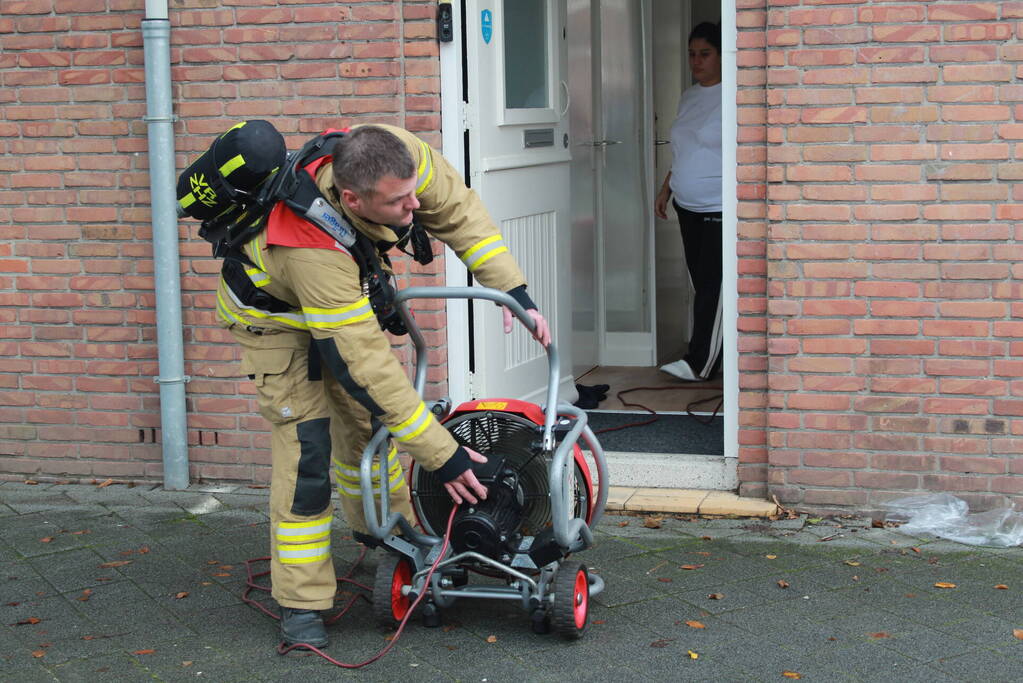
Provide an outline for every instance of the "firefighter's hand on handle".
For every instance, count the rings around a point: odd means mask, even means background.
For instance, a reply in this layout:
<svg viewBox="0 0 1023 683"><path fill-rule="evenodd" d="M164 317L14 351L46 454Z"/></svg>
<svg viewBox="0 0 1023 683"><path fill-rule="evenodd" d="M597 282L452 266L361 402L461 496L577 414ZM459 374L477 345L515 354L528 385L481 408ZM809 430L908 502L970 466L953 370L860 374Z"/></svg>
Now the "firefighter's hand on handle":
<svg viewBox="0 0 1023 683"><path fill-rule="evenodd" d="M526 311L534 321L536 325L533 335L536 340L546 347L551 343L551 333L547 322L543 316L535 309L530 309ZM502 307L504 319L504 332L507 334L511 332L513 328L513 315L510 309L506 307Z"/></svg>
<svg viewBox="0 0 1023 683"><path fill-rule="evenodd" d="M471 469L467 469L461 475L443 485L455 503L459 505L464 501L475 504L479 501L487 498L487 488L480 483ZM468 454L470 459L478 463L485 463L488 459L479 453L467 447L463 447Z"/></svg>

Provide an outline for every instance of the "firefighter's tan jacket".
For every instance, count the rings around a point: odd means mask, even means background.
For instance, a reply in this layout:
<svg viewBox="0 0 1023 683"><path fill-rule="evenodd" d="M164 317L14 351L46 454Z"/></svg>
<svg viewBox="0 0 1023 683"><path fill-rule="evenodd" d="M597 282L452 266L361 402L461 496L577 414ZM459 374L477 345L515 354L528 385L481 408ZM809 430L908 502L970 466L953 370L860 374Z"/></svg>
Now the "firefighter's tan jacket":
<svg viewBox="0 0 1023 683"><path fill-rule="evenodd" d="M272 349L280 332L309 332L320 347L325 369L329 368L348 392L369 410L426 470L440 469L459 449L454 440L438 422L417 393L391 349L388 337L382 332L363 289L357 261L337 242L330 248L299 248L268 244L266 230L243 248L255 266L246 270L254 285L293 306L290 311L274 313L244 305L221 278L217 293L218 314L223 326L240 325L259 334L259 342ZM522 274L481 201L440 154L411 133L396 127L382 126L400 138L407 146L418 169L417 197L421 206L415 213L415 221L455 251L476 279L486 286L509 292L526 284ZM347 212L351 224L385 251L400 237L390 227L369 223ZM316 181L322 193L340 211L345 212L332 183L331 165L327 162L317 173ZM328 340L337 353L322 354L324 340Z"/></svg>

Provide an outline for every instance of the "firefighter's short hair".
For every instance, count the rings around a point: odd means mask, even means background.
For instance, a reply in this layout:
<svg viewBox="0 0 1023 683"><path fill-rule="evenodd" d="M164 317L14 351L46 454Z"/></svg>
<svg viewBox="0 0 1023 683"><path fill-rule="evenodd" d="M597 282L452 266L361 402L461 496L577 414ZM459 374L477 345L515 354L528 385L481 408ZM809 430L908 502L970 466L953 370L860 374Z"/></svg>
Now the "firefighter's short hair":
<svg viewBox="0 0 1023 683"><path fill-rule="evenodd" d="M338 141L334 146L332 163L334 186L339 191L347 189L361 195L371 194L382 177L389 176L404 180L416 176L416 165L405 143L394 134L378 126L367 125L357 127Z"/></svg>

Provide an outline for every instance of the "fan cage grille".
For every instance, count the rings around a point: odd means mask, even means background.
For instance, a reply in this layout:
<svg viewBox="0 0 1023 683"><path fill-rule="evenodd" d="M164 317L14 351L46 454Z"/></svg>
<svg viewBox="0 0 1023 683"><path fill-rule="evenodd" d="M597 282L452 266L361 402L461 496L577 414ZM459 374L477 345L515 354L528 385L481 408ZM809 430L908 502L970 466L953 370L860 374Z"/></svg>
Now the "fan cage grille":
<svg viewBox="0 0 1023 683"><path fill-rule="evenodd" d="M524 536L535 535L552 524L548 472L550 460L537 451L542 430L539 425L518 415L496 411L476 411L461 415L447 422L445 426L460 445L470 448L488 457L496 456L505 458L505 464L519 472L519 483L523 496L523 525L521 531ZM412 498L419 519L428 533L435 535L442 533L451 510L453 502L437 475L420 467L413 467ZM579 480L579 471L575 469L572 483L576 514L585 509L585 489Z"/></svg>

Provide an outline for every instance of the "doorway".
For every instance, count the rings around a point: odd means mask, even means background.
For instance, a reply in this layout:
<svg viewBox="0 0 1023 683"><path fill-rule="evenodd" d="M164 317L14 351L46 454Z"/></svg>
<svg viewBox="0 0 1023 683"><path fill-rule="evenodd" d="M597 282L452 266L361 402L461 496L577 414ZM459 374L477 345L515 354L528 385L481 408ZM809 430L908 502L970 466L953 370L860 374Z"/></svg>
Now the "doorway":
<svg viewBox="0 0 1023 683"><path fill-rule="evenodd" d="M683 315L665 316L663 305L672 304L677 310L688 310L680 239L676 221L653 221L653 196L665 172L656 165L670 158L665 144L659 149L655 142L666 138L688 70L683 45L693 22L729 14L730 21L723 22L723 67L725 102L735 102L734 0L680 2L673 0L562 0L549 4L560 9L564 27L550 33L548 106L557 116L541 126L569 130L557 154L558 140L531 164L522 155L541 150L507 151L487 161L481 131L491 122L506 128L516 122L499 119L503 68L482 53L499 47L487 39L489 25L497 35L511 11L519 12L521 4L512 0L466 0L456 5L456 44L441 48L444 151L464 150L465 175L488 207L505 205L504 196L515 189L506 165L561 167L571 200L564 213L557 209L546 229L555 238L550 254L556 265L558 329L562 400L570 400L573 379L595 385L593 372L613 368L625 371L615 385L680 384L658 370L658 364L680 350L688 322ZM711 488L731 488L736 480L737 396L734 297L725 299L724 461L715 466L721 475ZM469 372L468 358L492 341L475 337L467 354L451 334L449 365L452 398L480 397L479 384ZM735 205L726 198L734 193L734 104L723 111L725 129L724 172L726 234L734 232ZM735 244L724 243L725 291L735 292ZM650 404L664 412L680 412L689 402L675 392L659 394L671 405ZM464 329L472 318L449 303L448 329ZM498 218L502 232L516 228L521 207L509 203L506 217ZM449 256L448 283L464 283L464 268ZM633 265L613 274L606 272L608 262L616 264L639 253ZM608 57L612 48L631 64L628 70ZM612 106L594 96L607 90L619 98ZM538 187L531 171L522 175L523 188ZM615 203L627 187L634 202ZM623 290L608 297L609 282ZM621 228L608 239L608 224ZM503 174L509 181L503 185L496 182ZM659 244L662 237L678 246ZM616 130L603 127L608 123L621 126ZM655 261L659 252L669 262ZM677 482L687 477L682 467ZM622 365L599 365L609 360Z"/></svg>
<svg viewBox="0 0 1023 683"><path fill-rule="evenodd" d="M657 370L659 365L682 357L692 328L692 288L685 262L678 223L673 214L665 221L653 217L654 195L671 166L669 134L682 90L691 85L686 42L691 27L702 21L720 21L718 0L642 0L568 0L568 82L571 99L572 178L573 370L580 383L588 385L609 384L615 389L639 386L679 389L651 393L644 404L657 411L679 412L722 387L720 379L688 386ZM621 409L621 403L612 395L606 409Z"/></svg>

